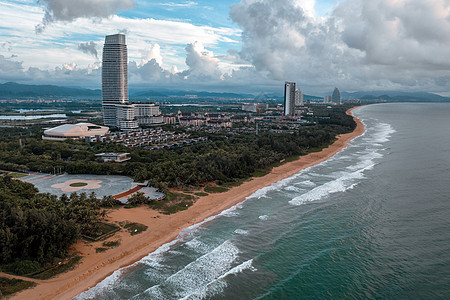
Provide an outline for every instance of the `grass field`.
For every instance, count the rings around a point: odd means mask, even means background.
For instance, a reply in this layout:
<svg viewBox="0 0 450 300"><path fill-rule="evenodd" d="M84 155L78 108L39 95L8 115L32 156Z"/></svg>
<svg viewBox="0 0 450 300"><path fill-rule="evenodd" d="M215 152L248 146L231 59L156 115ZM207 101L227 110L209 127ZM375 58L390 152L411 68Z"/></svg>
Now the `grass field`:
<svg viewBox="0 0 450 300"><path fill-rule="evenodd" d="M17 178L15 179L26 177L28 176L28 174L18 173L10 173L9 176L13 177L11 178Z"/></svg>

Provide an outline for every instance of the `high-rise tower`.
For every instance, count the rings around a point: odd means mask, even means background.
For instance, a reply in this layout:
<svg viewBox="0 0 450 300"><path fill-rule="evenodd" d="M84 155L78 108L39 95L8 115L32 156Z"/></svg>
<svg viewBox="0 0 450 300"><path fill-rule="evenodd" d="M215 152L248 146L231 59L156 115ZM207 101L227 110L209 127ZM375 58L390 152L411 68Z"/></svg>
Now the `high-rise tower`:
<svg viewBox="0 0 450 300"><path fill-rule="evenodd" d="M295 106L302 106L304 105L303 96L302 92L300 87L298 87L298 88L295 92Z"/></svg>
<svg viewBox="0 0 450 300"><path fill-rule="evenodd" d="M119 122L117 110L118 110L117 104L128 104L128 81L127 58L127 48L124 34L116 34L107 36L106 35L103 51L102 76L102 84L103 110L104 124L107 126L116 127L120 125Z"/></svg>
<svg viewBox="0 0 450 300"><path fill-rule="evenodd" d="M285 82L284 97L284 114L287 115L294 115L295 109L295 96L296 84L293 82Z"/></svg>
<svg viewBox="0 0 450 300"><path fill-rule="evenodd" d="M333 103L337 104L341 104L341 96L340 92L338 88L335 88L332 95L331 99Z"/></svg>

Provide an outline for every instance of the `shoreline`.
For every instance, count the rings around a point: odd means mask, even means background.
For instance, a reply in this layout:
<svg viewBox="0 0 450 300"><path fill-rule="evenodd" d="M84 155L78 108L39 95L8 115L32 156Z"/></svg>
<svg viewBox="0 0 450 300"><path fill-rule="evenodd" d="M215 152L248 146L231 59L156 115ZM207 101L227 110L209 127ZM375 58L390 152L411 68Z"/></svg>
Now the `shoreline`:
<svg viewBox="0 0 450 300"><path fill-rule="evenodd" d="M102 253L96 253L95 248L100 247L103 241L93 243L89 243L79 240L75 245L75 250L83 256L82 260L74 269L61 274L54 278L39 282L38 286L22 291L9 299L70 299L94 286L119 269L132 265L156 250L163 245L175 240L183 229L202 222L209 218L246 200L246 198L258 190L286 178L290 177L303 170L320 163L328 159L345 148L350 141L364 133L365 129L363 123L350 113L356 106L345 113L352 115L357 125L353 132L337 136L337 140L328 147L316 152L303 156L296 160L274 168L266 175L262 177L257 177L243 183L239 186L231 188L228 192L201 197L187 210L170 215L163 215L147 207L142 206L131 209L123 209L113 210L109 213L108 222L120 222L124 221L137 222L148 226L148 230L132 237L128 232L121 231L106 240L121 240L121 245Z"/></svg>

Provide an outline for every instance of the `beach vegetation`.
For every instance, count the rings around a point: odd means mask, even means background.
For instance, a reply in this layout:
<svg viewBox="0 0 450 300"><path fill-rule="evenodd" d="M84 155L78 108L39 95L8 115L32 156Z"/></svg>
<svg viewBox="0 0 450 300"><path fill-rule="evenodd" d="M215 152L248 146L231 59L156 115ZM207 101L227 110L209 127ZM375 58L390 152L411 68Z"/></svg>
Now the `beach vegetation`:
<svg viewBox="0 0 450 300"><path fill-rule="evenodd" d="M166 215L172 214L186 209L193 205L196 198L195 196L182 193L168 192L165 198L161 200L153 200L149 202L149 207L157 210Z"/></svg>
<svg viewBox="0 0 450 300"><path fill-rule="evenodd" d="M8 176L0 177L0 270L16 274L28 274L47 269L53 265L55 261L67 257L69 248L82 235L94 235L100 231L101 226L99 221L105 217L105 212L101 210L100 202L93 193L89 195L83 193L79 194L73 193L69 196L58 197L54 195L38 193L37 189L32 184L13 179Z"/></svg>
<svg viewBox="0 0 450 300"><path fill-rule="evenodd" d="M3 299L3 297L7 297L25 289L35 286L36 284L32 282L14 278L10 279L4 277L0 277L0 299Z"/></svg>
<svg viewBox="0 0 450 300"><path fill-rule="evenodd" d="M138 234L147 230L149 228L146 225L134 222L125 222L123 226L123 228L127 230L132 236Z"/></svg>
<svg viewBox="0 0 450 300"><path fill-rule="evenodd" d="M205 192L197 192L193 194L200 197L208 196L209 194Z"/></svg>
<svg viewBox="0 0 450 300"><path fill-rule="evenodd" d="M152 200L149 197L145 196L145 194L141 192L136 192L129 197L127 201L129 205L138 205L147 203Z"/></svg>
<svg viewBox="0 0 450 300"><path fill-rule="evenodd" d="M120 227L116 226L116 225L103 222L97 222L96 226L96 230L91 232L88 234L82 234L82 237L86 240L91 241L95 241L102 240L109 237L115 233L116 232L120 230Z"/></svg>
<svg viewBox="0 0 450 300"><path fill-rule="evenodd" d="M268 174L269 173L271 168L267 168L265 169L259 169L255 170L252 174L252 177L262 177Z"/></svg>
<svg viewBox="0 0 450 300"><path fill-rule="evenodd" d="M81 261L82 257L77 255L75 255L65 260L65 262L61 261L60 262L51 264L48 268L43 271L38 273L31 276L28 276L37 279L44 280L49 279L59 274L66 272L66 271L74 269L77 264Z"/></svg>
<svg viewBox="0 0 450 300"><path fill-rule="evenodd" d="M222 193L228 191L229 189L224 187L218 186L206 186L204 189L205 192L210 193Z"/></svg>
<svg viewBox="0 0 450 300"><path fill-rule="evenodd" d="M117 241L109 241L103 242L102 246L103 245L105 247L110 247L108 248L116 247L120 245L120 241L116 240Z"/></svg>

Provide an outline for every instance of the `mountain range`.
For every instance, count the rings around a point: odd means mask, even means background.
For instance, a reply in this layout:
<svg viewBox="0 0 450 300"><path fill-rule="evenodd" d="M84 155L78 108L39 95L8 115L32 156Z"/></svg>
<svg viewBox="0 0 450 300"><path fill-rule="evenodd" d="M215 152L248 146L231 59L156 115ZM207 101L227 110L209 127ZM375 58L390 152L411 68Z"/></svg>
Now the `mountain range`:
<svg viewBox="0 0 450 300"><path fill-rule="evenodd" d="M360 99L363 101L373 101L382 99L388 102L439 102L449 100L449 99L433 93L423 92L411 92L389 91L373 91L363 92L362 91L349 93L345 92L341 93L342 98L347 99Z"/></svg>
<svg viewBox="0 0 450 300"><path fill-rule="evenodd" d="M94 97L98 96L101 97L101 91L82 88L77 88L63 87L51 85L30 85L20 84L12 82L8 82L0 85L0 98L13 98L36 97L41 97L39 98L48 97L50 98L55 97Z"/></svg>
<svg viewBox="0 0 450 300"><path fill-rule="evenodd" d="M23 98L31 97L34 98L51 98L60 97L79 98L84 97L101 99L101 89L94 90L90 89L69 87L64 87L52 85L28 85L11 82L0 84L0 99ZM149 98L158 97L162 98L171 97L187 97L192 99L199 98L230 98L239 99L254 98L263 100L268 99L273 99L282 100L284 96L275 94L261 93L257 95L227 92L216 92L196 91L190 90L186 91L163 89L158 89L146 90L141 88L137 89L130 88L130 98ZM424 92L379 91L359 91L357 92L342 92L341 94L343 99L360 99L363 101L376 101L382 99L388 102L436 102L449 101L450 99L436 94ZM319 100L323 98L311 95L304 95L305 100Z"/></svg>

